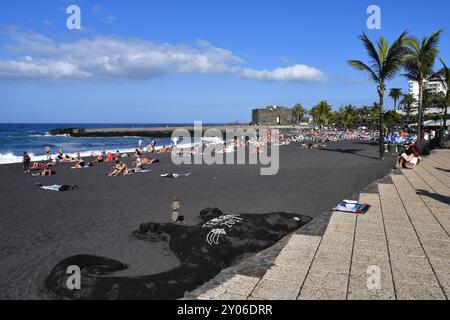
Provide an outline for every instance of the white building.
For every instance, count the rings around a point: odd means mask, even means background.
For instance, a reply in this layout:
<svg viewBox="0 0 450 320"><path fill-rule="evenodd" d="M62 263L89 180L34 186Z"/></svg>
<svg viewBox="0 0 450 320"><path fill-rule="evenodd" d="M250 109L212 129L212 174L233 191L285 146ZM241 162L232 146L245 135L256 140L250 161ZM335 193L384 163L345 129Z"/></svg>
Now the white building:
<svg viewBox="0 0 450 320"><path fill-rule="evenodd" d="M446 85L442 80L434 78L435 79L425 80L424 83L424 89L436 94L439 93L446 93ZM419 85L417 81L409 81L408 86L409 94L412 94L416 100L416 102L413 106L414 108L418 108L419 92ZM430 108L426 110L427 114L439 113L443 112L441 108ZM414 111L413 114L417 114L417 111Z"/></svg>

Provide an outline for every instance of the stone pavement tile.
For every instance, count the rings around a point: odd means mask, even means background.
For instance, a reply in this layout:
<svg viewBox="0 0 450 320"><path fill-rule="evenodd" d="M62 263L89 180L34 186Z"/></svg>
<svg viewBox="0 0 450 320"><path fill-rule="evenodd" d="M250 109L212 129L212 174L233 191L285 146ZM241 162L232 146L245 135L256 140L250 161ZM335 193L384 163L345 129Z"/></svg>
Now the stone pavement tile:
<svg viewBox="0 0 450 320"><path fill-rule="evenodd" d="M386 230L386 234L391 234L399 236L405 236L405 237L414 235L416 234L412 226L413 225L400 224L396 224L386 223L385 226Z"/></svg>
<svg viewBox="0 0 450 320"><path fill-rule="evenodd" d="M311 251L293 250L289 250L283 249L279 256L275 259L275 264L280 266L295 267L301 268L305 267L309 267L314 256L314 254L311 254Z"/></svg>
<svg viewBox="0 0 450 320"><path fill-rule="evenodd" d="M314 287L339 291L346 292L347 290L348 281L349 277L348 273L338 273L316 270L309 272L303 286L306 287Z"/></svg>
<svg viewBox="0 0 450 320"><path fill-rule="evenodd" d="M446 288L450 288L450 270L448 270L449 273L444 272L436 271L436 275L439 281L440 285Z"/></svg>
<svg viewBox="0 0 450 320"><path fill-rule="evenodd" d="M237 275L232 278L224 283L223 285L226 289L226 292L232 294L246 296L250 295L250 294L255 287L259 281L260 279L256 277L251 277L239 275Z"/></svg>
<svg viewBox="0 0 450 320"><path fill-rule="evenodd" d="M450 241L440 240L436 240L432 239L428 240L424 239L426 240L422 240L421 242L425 249L433 248L437 249L450 250ZM449 260L450 258L450 251L449 253Z"/></svg>
<svg viewBox="0 0 450 320"><path fill-rule="evenodd" d="M345 233L349 233L353 234L355 227L355 225L354 224L344 223L332 223L334 224L329 224L327 228L327 231L341 232Z"/></svg>
<svg viewBox="0 0 450 320"><path fill-rule="evenodd" d="M247 296L240 295L228 293L224 293L213 299L216 300L247 300Z"/></svg>
<svg viewBox="0 0 450 320"><path fill-rule="evenodd" d="M334 212L331 217L329 222L330 224L335 223L345 223L354 224L356 220L356 215L352 214L342 213L338 212Z"/></svg>
<svg viewBox="0 0 450 320"><path fill-rule="evenodd" d="M421 285L401 282L397 283L396 281L396 287L397 299L402 300L446 300L441 288L437 286Z"/></svg>
<svg viewBox="0 0 450 320"><path fill-rule="evenodd" d="M362 234L369 233L378 233L385 234L384 227L382 224L368 224L370 225L357 223L356 229L356 233L364 233Z"/></svg>
<svg viewBox="0 0 450 320"><path fill-rule="evenodd" d="M450 259L450 255L449 250L442 249L428 248L426 249L426 253L429 258L442 259Z"/></svg>
<svg viewBox="0 0 450 320"><path fill-rule="evenodd" d="M316 259L319 258L326 258L336 260L338 261L349 262L351 258L352 252L352 248L350 247L328 247L320 246L318 251L316 255Z"/></svg>
<svg viewBox="0 0 450 320"><path fill-rule="evenodd" d="M385 240L377 241L370 241L356 240L354 244L354 249L357 251L366 251L385 252L387 253L388 248Z"/></svg>
<svg viewBox="0 0 450 320"><path fill-rule="evenodd" d="M340 239L353 240L353 233L343 232L336 231L332 230L327 230L322 239L322 241L329 239Z"/></svg>
<svg viewBox="0 0 450 320"><path fill-rule="evenodd" d="M410 256L392 253L390 256L391 262L392 265L399 266L406 266L411 269L428 270L430 269L430 263L427 258L423 257L414 256Z"/></svg>
<svg viewBox="0 0 450 320"><path fill-rule="evenodd" d="M264 280L271 280L283 282L294 283L302 284L308 272L309 267L297 268L299 267L292 267L278 266L276 265L271 267L263 277Z"/></svg>
<svg viewBox="0 0 450 320"><path fill-rule="evenodd" d="M379 265L385 263L389 261L389 258L387 252L383 250L378 252L372 251L363 251L355 250L354 249L352 262L357 262L368 265Z"/></svg>
<svg viewBox="0 0 450 320"><path fill-rule="evenodd" d="M421 246L411 245L408 244L410 243L395 243L389 242L388 247L389 245L389 250L391 254L395 254L402 255L411 256L424 257L426 256L424 251Z"/></svg>
<svg viewBox="0 0 450 320"><path fill-rule="evenodd" d="M438 272L450 273L450 260L448 257L444 259L439 258L435 257L428 257L431 264L434 270L437 272L440 271Z"/></svg>
<svg viewBox="0 0 450 320"><path fill-rule="evenodd" d="M253 292L252 291L251 297L256 298L261 298L273 300L296 300L298 295L300 291L300 285L296 285L291 283L281 282L270 280L261 280L258 284Z"/></svg>
<svg viewBox="0 0 450 320"><path fill-rule="evenodd" d="M411 246L420 246L420 242L416 235L401 236L394 234L391 233L387 235L387 239L389 243L394 245L399 244L405 244L405 243Z"/></svg>
<svg viewBox="0 0 450 320"><path fill-rule="evenodd" d="M303 247L317 247L321 240L321 237L315 236L305 235L293 234L289 240L288 244L293 245L300 245Z"/></svg>
<svg viewBox="0 0 450 320"><path fill-rule="evenodd" d="M382 241L386 241L386 237L384 234L380 233L363 233L357 232L355 236L355 241L378 241L378 242Z"/></svg>
<svg viewBox="0 0 450 320"><path fill-rule="evenodd" d="M442 230L438 232L422 230L417 230L417 233L420 239L423 240L444 240L448 240L448 236L446 232L443 230Z"/></svg>
<svg viewBox="0 0 450 320"><path fill-rule="evenodd" d="M400 266L396 265L392 265L393 278L395 283L401 282L413 284L424 285L438 286L438 282L435 275L432 271L431 268L422 270L420 269L414 269L408 268L403 265Z"/></svg>
<svg viewBox="0 0 450 320"><path fill-rule="evenodd" d="M321 257L319 258L315 258L312 265L311 264L311 268L310 272L313 272L317 270L320 271L339 273L348 273L350 268L350 261L347 261L343 262L343 261L326 258Z"/></svg>
<svg viewBox="0 0 450 320"><path fill-rule="evenodd" d="M300 295L298 299L301 300L345 300L346 298L346 292L338 291L317 287L308 287L304 286L301 291Z"/></svg>
<svg viewBox="0 0 450 320"><path fill-rule="evenodd" d="M435 223L422 224L416 223L415 222L414 227L417 231L432 232L442 232L442 227L438 224L440 223L435 222Z"/></svg>

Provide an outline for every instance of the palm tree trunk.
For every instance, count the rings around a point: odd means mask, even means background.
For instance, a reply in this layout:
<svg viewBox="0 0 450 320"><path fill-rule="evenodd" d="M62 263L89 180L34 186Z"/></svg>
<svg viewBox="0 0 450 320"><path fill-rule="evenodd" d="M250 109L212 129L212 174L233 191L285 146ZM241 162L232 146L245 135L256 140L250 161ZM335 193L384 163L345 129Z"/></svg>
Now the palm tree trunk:
<svg viewBox="0 0 450 320"><path fill-rule="evenodd" d="M379 144L380 160L384 160L385 156L384 145L384 89L384 85L383 84L379 90L380 106L379 128Z"/></svg>
<svg viewBox="0 0 450 320"><path fill-rule="evenodd" d="M443 124L445 130L447 129L446 126L447 128L447 123L448 107L449 103L446 103L448 102L446 101L450 99L446 99L445 102L446 102L445 105L444 109Z"/></svg>
<svg viewBox="0 0 450 320"><path fill-rule="evenodd" d="M423 110L423 80L419 80L419 92L418 111L418 139L420 139L424 136L422 134Z"/></svg>

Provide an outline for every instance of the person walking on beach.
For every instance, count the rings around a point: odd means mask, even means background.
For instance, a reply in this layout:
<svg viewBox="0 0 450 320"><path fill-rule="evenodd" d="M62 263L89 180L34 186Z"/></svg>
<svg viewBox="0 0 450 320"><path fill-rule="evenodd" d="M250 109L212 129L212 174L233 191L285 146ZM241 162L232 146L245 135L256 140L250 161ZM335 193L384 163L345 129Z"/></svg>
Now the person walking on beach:
<svg viewBox="0 0 450 320"><path fill-rule="evenodd" d="M173 223L178 223L179 219L179 213L178 211L181 206L181 204L177 197L174 197L170 207L172 212L172 214L171 218Z"/></svg>
<svg viewBox="0 0 450 320"><path fill-rule="evenodd" d="M138 143L139 147L139 149L142 153L144 148L143 145L143 141L141 138Z"/></svg>
<svg viewBox="0 0 450 320"><path fill-rule="evenodd" d="M47 158L47 160L51 160L51 150L49 146L45 147L44 151Z"/></svg>
<svg viewBox="0 0 450 320"><path fill-rule="evenodd" d="M30 172L30 166L31 158L26 151L25 153L24 151L22 160L24 171L25 173Z"/></svg>
<svg viewBox="0 0 450 320"><path fill-rule="evenodd" d="M151 152L154 153L155 153L156 142L152 139L151 142Z"/></svg>

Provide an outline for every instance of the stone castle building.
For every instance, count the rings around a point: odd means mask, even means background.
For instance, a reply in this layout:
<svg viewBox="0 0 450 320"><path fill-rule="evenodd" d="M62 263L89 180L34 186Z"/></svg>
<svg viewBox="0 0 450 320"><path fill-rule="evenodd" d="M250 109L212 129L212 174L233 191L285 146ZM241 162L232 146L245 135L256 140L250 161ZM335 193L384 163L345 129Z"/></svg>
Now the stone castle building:
<svg viewBox="0 0 450 320"><path fill-rule="evenodd" d="M295 125L298 121L293 113L292 109L287 108L283 107L272 106L272 107L263 108L259 109L254 109L252 112L252 124L257 125L283 125L281 126L288 125Z"/></svg>

